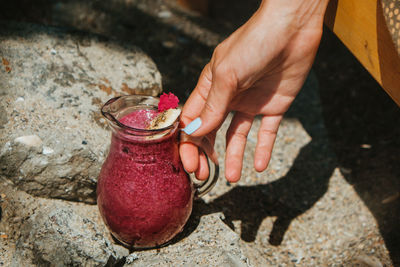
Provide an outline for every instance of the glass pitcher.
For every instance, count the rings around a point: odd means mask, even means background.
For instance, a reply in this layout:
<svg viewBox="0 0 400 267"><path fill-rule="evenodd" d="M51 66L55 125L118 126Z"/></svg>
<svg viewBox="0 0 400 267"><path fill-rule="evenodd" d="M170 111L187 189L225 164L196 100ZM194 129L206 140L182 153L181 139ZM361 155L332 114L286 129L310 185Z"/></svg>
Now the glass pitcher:
<svg viewBox="0 0 400 267"><path fill-rule="evenodd" d="M195 184L183 168L178 151L179 139L178 119L169 127L151 130L133 128L122 124L119 120L124 116L138 110L149 111L157 109L159 98L148 96L139 96L133 95L117 97L109 100L102 108L102 114L107 120L112 130L110 150L100 172L97 187L97 202L102 218L113 236L124 245L133 248L147 248L158 247L167 243L177 234L181 232L191 213L194 197L199 197L210 191L217 181L219 169L217 165L208 160L210 172L207 180L199 184Z"/></svg>

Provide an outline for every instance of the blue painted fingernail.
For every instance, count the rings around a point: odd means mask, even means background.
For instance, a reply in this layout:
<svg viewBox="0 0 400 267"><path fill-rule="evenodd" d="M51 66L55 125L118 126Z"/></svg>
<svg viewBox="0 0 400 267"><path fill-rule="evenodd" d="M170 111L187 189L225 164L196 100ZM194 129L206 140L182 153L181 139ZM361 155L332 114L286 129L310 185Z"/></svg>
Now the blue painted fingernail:
<svg viewBox="0 0 400 267"><path fill-rule="evenodd" d="M199 117L197 118L187 125L183 130L186 134L190 135L200 128L200 127L202 123L201 119Z"/></svg>

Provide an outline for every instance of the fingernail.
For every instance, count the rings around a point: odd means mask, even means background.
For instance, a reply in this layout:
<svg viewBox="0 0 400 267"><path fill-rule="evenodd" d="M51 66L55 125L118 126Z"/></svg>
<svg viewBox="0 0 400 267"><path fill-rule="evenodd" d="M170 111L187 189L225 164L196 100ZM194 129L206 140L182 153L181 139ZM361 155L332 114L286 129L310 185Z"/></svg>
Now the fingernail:
<svg viewBox="0 0 400 267"><path fill-rule="evenodd" d="M187 134L190 135L200 128L200 127L202 123L201 119L199 118L197 118L194 120L185 127L182 131L183 131Z"/></svg>

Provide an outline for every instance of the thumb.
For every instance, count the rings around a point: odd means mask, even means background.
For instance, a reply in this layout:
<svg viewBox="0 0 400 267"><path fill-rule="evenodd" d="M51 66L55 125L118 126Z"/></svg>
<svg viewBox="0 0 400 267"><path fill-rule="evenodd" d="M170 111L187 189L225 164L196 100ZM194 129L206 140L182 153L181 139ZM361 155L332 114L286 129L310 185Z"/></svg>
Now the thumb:
<svg viewBox="0 0 400 267"><path fill-rule="evenodd" d="M229 105L233 97L233 94L236 89L236 80L232 74L225 71L221 71L218 69L212 69L212 81L210 90L201 112L199 116L186 126L183 130L185 133L195 137L198 136L204 136L220 126L224 120L228 112Z"/></svg>

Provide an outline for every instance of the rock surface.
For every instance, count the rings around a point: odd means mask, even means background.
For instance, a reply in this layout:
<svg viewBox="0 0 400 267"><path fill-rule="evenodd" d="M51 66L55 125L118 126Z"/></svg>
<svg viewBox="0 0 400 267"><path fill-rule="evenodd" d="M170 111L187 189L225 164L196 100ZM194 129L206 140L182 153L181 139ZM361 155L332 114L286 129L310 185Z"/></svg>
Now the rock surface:
<svg viewBox="0 0 400 267"><path fill-rule="evenodd" d="M2 179L0 189L2 193L1 206L4 211L0 225L1 231L6 232L9 240L13 245L13 253L9 264L13 266L103 266L111 259L117 260L127 255L129 251L118 246L116 249L98 215L97 207L59 200L50 200L32 196L22 191L15 190L9 181Z"/></svg>
<svg viewBox="0 0 400 267"><path fill-rule="evenodd" d="M92 35L51 28L47 28L31 25L0 23L0 56L7 65L7 69L2 68L0 72L0 109L1 113L0 158L0 173L12 181L18 188L36 196L55 198L95 203L94 192L98 173L110 139L105 120L101 117L99 109L106 100L117 95L137 93L153 95L158 95L161 91L161 77L155 65L150 58L136 47L123 45Z"/></svg>
<svg viewBox="0 0 400 267"><path fill-rule="evenodd" d="M198 223L197 227L189 236L182 240L177 240L179 242L161 249L159 253L154 253L154 251L149 251L135 252L135 258L130 263L126 261L126 266L200 266L204 267L211 266L232 266L236 267L259 266L265 266L266 262L262 258L260 254L257 255L259 264L255 265L251 265L251 260L247 258L248 253L246 245L240 239L239 235L233 231L221 221L222 213L214 213L214 214L202 217ZM255 249L252 253L256 254ZM252 260L257 259L254 256Z"/></svg>

